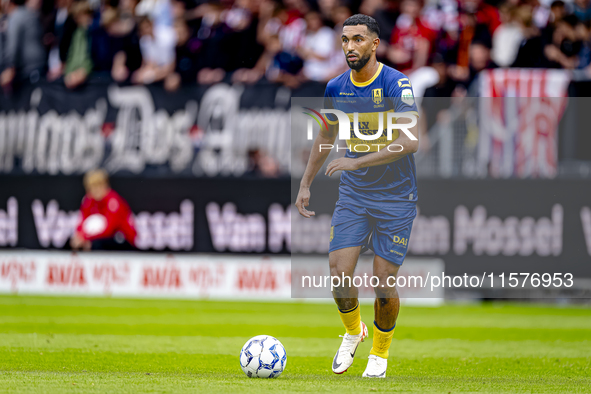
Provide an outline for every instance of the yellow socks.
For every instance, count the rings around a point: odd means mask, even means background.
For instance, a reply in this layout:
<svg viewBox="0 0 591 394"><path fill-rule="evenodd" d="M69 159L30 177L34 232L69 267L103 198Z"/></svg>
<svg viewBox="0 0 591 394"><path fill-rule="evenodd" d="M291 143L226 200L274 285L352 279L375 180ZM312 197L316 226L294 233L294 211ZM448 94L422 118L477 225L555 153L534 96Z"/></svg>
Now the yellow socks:
<svg viewBox="0 0 591 394"><path fill-rule="evenodd" d="M373 345L370 354L375 355L382 358L387 359L389 355L389 348L391 344L394 331L395 325L388 330L384 330L379 327L374 320L373 337Z"/></svg>
<svg viewBox="0 0 591 394"><path fill-rule="evenodd" d="M390 328L385 330L379 327L374 320L373 337L373 345L370 354L372 354L382 358L387 359L389 355L389 349L393 338L395 325ZM360 307L358 303L353 309L343 311L339 309L339 314L348 334L351 335L357 335L361 333L361 326Z"/></svg>
<svg viewBox="0 0 591 394"><path fill-rule="evenodd" d="M360 308L358 303L355 307L349 310L343 311L339 309L339 314L348 334L353 335L357 335L361 333L361 327Z"/></svg>

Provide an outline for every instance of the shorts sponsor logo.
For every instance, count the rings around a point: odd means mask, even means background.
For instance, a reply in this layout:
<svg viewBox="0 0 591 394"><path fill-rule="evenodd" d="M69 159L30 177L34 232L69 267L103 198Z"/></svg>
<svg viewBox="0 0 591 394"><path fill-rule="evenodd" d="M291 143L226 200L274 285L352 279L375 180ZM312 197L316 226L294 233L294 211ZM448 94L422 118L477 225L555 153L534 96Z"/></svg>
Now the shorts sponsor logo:
<svg viewBox="0 0 591 394"><path fill-rule="evenodd" d="M393 243L399 245L403 245L401 246L407 247L408 241L408 239L403 237L395 236L393 238Z"/></svg>

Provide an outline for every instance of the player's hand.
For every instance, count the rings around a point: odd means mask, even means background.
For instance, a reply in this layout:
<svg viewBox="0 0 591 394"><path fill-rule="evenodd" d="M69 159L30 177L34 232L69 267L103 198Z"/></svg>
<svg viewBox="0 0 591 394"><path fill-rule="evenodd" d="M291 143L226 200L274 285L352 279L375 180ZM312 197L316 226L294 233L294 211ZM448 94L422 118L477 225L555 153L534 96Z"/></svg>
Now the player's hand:
<svg viewBox="0 0 591 394"><path fill-rule="evenodd" d="M295 204L300 214L306 218L310 218L311 216L315 216L315 211L308 211L305 207L309 206L310 192L308 187L300 187L296 200Z"/></svg>
<svg viewBox="0 0 591 394"><path fill-rule="evenodd" d="M326 170L325 175L331 176L335 172L340 170L344 170L353 171L358 169L357 160L349 158L341 158L333 160L329 163Z"/></svg>

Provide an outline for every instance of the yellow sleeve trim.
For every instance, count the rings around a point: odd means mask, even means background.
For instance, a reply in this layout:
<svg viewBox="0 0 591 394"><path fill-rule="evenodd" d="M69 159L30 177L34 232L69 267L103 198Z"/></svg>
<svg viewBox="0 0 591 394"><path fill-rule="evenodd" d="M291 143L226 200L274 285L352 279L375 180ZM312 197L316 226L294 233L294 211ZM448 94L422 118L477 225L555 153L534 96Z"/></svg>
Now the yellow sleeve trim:
<svg viewBox="0 0 591 394"><path fill-rule="evenodd" d="M327 123L331 125L335 125L339 123L338 119L334 121L332 121L327 117L325 115L325 119Z"/></svg>
<svg viewBox="0 0 591 394"><path fill-rule="evenodd" d="M354 85L358 87L364 87L369 85L379 76L381 72L383 67L383 63L379 63L379 65L378 69L374 75L371 79L365 82L356 82L353 77L352 73L352 69L350 72L350 79L353 84Z"/></svg>

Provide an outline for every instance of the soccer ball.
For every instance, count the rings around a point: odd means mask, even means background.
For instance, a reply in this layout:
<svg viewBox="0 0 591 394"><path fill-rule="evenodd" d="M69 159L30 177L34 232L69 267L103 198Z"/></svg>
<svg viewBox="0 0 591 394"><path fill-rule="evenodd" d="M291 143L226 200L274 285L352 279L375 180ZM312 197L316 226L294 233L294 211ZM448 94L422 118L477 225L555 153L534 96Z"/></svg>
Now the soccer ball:
<svg viewBox="0 0 591 394"><path fill-rule="evenodd" d="M252 378L256 377L261 378L274 378L279 376L283 371L286 365L287 358L285 349L281 342L272 336L264 335L258 335L248 340L241 350L240 355L240 366L247 376Z"/></svg>

